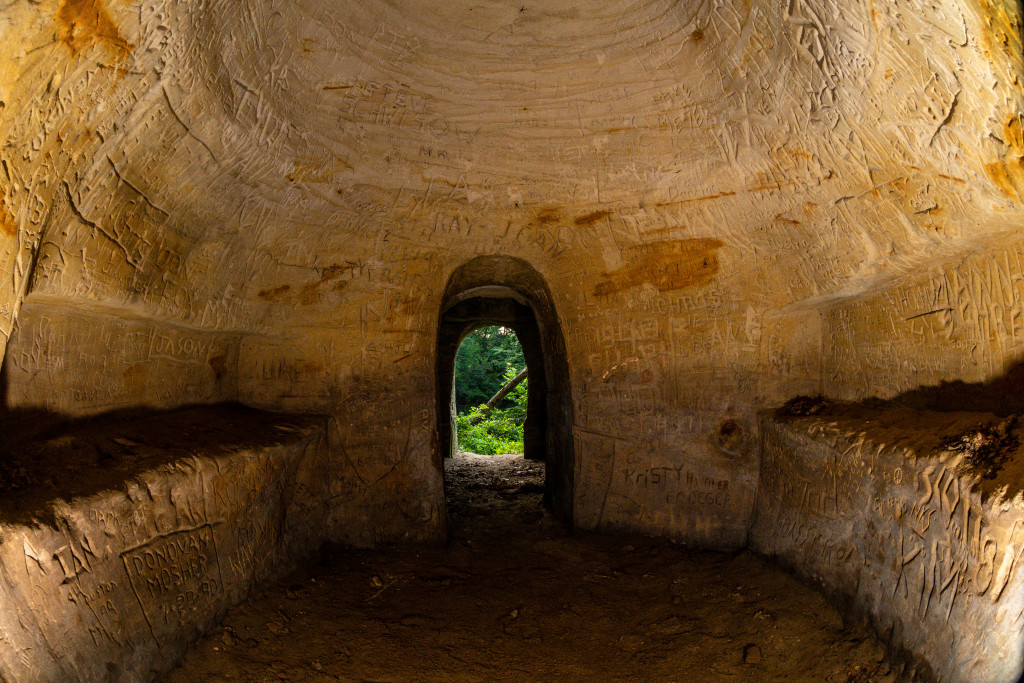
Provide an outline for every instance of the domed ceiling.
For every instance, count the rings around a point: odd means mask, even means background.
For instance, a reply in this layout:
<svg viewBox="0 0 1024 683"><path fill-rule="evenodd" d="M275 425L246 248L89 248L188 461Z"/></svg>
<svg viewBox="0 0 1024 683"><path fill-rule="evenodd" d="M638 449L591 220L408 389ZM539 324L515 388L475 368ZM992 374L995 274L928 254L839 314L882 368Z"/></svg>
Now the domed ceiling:
<svg viewBox="0 0 1024 683"><path fill-rule="evenodd" d="M636 287L662 291L715 278L716 288L758 308L779 308L804 299L852 292L1010 227L1019 211L1021 178L1020 51L1016 13L989 2L894 3L793 0L787 3L701 2L338 2L176 3L71 0L61 3L12 2L0 14L0 39L7 48L0 70L4 252L7 326L21 293L102 304L204 327L247 329L338 321L339 311L382 285L415 292L473 253L506 253L541 262L554 280L583 275L589 285L565 288L580 302ZM682 262L684 273L661 272Z"/></svg>

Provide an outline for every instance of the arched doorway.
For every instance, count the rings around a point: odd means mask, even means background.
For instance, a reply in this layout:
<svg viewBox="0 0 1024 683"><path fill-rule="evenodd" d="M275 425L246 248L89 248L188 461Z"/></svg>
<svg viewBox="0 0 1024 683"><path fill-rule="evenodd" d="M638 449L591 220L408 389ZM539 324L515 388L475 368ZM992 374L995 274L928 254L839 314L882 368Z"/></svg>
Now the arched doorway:
<svg viewBox="0 0 1024 683"><path fill-rule="evenodd" d="M498 325L514 329L522 346L529 377L526 422L524 426L524 454L526 458L546 462L544 502L565 523L572 524L574 465L571 398L564 340L549 289L540 274L524 260L509 257L485 256L473 259L456 270L448 280L439 314L436 375L437 424L441 462L452 453L454 412L452 402L455 356L465 335L480 327Z"/></svg>

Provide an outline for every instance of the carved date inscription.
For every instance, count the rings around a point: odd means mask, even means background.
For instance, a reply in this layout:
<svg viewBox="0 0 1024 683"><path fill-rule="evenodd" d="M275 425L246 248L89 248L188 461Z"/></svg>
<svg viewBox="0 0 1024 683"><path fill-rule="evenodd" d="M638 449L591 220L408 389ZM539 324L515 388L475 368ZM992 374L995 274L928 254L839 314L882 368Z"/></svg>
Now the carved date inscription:
<svg viewBox="0 0 1024 683"><path fill-rule="evenodd" d="M223 581L212 528L209 524L195 528L176 532L159 538L147 544L125 552L122 558L132 586L155 635L168 629L178 630L182 626L196 623L201 620L202 614L223 591Z"/></svg>

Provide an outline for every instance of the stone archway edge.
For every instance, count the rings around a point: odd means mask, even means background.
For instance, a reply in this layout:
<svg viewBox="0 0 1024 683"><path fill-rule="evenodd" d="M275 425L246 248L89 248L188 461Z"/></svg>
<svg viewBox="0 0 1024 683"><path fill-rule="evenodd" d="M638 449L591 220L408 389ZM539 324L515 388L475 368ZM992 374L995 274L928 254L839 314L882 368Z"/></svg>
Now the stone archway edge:
<svg viewBox="0 0 1024 683"><path fill-rule="evenodd" d="M435 374L439 457L435 458L438 468L451 443L450 400L455 353L463 336L473 328L492 323L506 325L515 329L523 347L528 369L535 366L543 371L531 370L524 444L527 455L540 449L548 467L545 499L557 516L570 524L574 516L575 446L572 431L573 406L565 342L553 298L543 276L525 260L505 256L480 256L467 261L452 272L444 289L438 316L438 341Z"/></svg>

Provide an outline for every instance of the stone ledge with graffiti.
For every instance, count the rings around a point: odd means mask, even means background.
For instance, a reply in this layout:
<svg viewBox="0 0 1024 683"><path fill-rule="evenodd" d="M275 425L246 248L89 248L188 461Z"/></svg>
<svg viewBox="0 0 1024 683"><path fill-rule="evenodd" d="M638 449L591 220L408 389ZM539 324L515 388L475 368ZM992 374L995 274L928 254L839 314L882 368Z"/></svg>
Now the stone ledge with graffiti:
<svg viewBox="0 0 1024 683"><path fill-rule="evenodd" d="M982 434L1000 420L991 413L945 413L889 407L839 407L818 416L792 417L769 413L761 416L763 460L755 517L750 533L750 546L781 561L818 583L869 621L897 652L914 660L939 680L1016 680L1021 673L1024 620L1024 585L1020 568L1024 537L1024 505L1019 492L999 483L999 474L990 469L981 474L971 455L954 447L963 434Z"/></svg>

